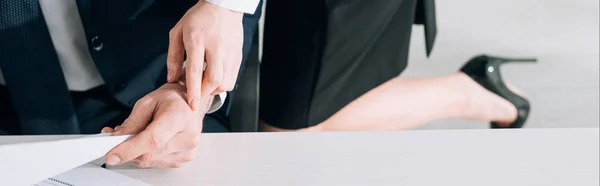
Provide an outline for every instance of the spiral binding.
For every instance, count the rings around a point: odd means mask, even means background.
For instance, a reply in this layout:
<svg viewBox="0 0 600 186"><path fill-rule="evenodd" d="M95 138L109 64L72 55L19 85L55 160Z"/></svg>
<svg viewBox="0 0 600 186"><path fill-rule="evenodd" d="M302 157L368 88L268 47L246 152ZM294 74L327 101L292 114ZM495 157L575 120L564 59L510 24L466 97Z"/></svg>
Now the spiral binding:
<svg viewBox="0 0 600 186"><path fill-rule="evenodd" d="M59 180L52 178L47 178L50 180L63 185L68 186L76 186L74 185L69 183Z"/></svg>

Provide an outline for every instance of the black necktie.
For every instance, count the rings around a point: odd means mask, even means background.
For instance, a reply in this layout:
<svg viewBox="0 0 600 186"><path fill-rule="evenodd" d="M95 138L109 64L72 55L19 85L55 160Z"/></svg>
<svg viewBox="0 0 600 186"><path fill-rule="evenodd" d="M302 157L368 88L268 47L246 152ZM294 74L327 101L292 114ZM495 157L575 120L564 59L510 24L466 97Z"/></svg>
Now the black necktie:
<svg viewBox="0 0 600 186"><path fill-rule="evenodd" d="M5 81L20 121L22 134L75 134L80 132L77 120L72 104L69 92L41 9L38 0L0 0L0 68L4 75Z"/></svg>

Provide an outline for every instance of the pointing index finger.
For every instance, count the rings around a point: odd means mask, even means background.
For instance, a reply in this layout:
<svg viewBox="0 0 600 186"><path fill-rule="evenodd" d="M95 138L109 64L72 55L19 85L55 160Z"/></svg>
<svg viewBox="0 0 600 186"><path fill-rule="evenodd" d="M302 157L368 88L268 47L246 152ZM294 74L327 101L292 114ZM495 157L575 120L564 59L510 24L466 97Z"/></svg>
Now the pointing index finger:
<svg viewBox="0 0 600 186"><path fill-rule="evenodd" d="M186 53L187 51L186 74L186 79L187 97L188 105L194 110L198 109L199 105L199 101L201 96L201 90L203 75L203 70L205 54L205 50L203 41L202 36L198 36L190 35L193 33L184 33L187 38L184 38Z"/></svg>
<svg viewBox="0 0 600 186"><path fill-rule="evenodd" d="M171 125L172 121L172 117L164 117L158 119L154 121L144 130L137 135L119 145L113 149L109 152L106 158L107 164L112 165L120 164L126 162L130 161L146 153L154 151L158 149L167 144L167 142L171 140L180 130L179 125Z"/></svg>

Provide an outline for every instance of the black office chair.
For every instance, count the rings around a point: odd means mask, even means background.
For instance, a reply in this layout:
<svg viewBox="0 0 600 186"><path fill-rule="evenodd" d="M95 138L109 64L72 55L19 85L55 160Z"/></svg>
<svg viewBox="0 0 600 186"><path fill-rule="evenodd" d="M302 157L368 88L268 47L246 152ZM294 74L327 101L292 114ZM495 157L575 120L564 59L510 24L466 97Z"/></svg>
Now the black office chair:
<svg viewBox="0 0 600 186"><path fill-rule="evenodd" d="M230 127L232 132L258 132L259 110L259 91L260 81L259 83L260 73L259 46L258 27L254 36L251 50L247 60L245 69L241 73L237 83L237 87L235 91L232 95L233 97L229 115Z"/></svg>

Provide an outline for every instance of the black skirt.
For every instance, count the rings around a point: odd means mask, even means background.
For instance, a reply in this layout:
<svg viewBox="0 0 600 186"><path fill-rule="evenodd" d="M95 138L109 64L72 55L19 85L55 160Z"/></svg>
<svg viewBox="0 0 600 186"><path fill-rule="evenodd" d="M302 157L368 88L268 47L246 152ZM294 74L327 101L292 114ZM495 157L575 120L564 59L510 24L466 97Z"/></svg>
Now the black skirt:
<svg viewBox="0 0 600 186"><path fill-rule="evenodd" d="M261 67L260 110L260 118L268 124L285 129L297 129L315 125L325 120L346 105L371 89L398 75L406 68L407 64L412 25L415 20L416 0L273 0L267 2L264 36L264 49Z"/></svg>

